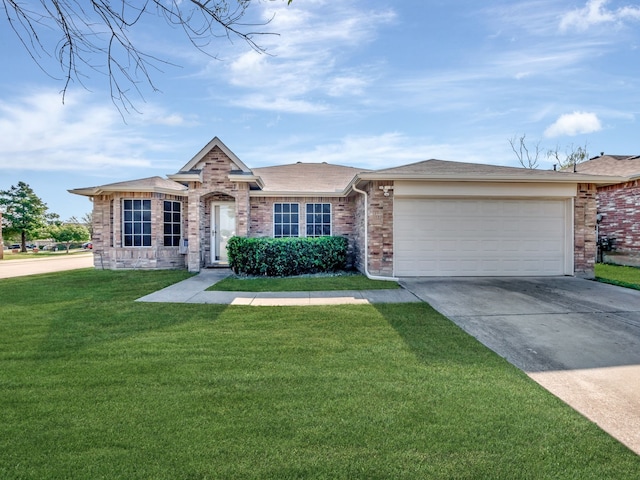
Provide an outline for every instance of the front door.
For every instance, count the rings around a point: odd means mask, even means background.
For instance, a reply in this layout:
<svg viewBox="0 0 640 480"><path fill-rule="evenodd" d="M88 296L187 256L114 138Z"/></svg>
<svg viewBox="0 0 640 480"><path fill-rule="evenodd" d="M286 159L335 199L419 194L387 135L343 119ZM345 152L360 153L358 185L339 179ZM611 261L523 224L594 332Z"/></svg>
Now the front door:
<svg viewBox="0 0 640 480"><path fill-rule="evenodd" d="M211 217L212 221L211 228L211 237L210 260L210 264L223 263L228 263L227 249L226 248L228 239L235 235L235 203L214 203L211 204Z"/></svg>

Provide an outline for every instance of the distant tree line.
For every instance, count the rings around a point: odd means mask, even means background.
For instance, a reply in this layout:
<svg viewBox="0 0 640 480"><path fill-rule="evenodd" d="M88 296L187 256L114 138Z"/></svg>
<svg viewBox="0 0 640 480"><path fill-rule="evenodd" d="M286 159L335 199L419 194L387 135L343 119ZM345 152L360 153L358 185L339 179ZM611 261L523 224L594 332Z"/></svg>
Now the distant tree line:
<svg viewBox="0 0 640 480"><path fill-rule="evenodd" d="M50 239L66 245L67 253L72 242L82 242L91 239L91 215L87 213L80 222L75 217L65 222L61 221L59 215L49 212L46 204L33 190L27 183L21 181L6 190L0 190L0 207L4 207L4 212L2 216L2 231L5 238L19 238L22 253L27 251L27 242L42 239Z"/></svg>

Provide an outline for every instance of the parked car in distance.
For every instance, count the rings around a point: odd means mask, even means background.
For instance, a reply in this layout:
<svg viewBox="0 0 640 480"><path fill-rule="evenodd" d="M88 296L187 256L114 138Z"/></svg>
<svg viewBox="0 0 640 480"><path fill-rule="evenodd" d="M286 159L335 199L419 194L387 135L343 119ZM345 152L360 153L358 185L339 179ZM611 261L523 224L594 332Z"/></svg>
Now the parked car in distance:
<svg viewBox="0 0 640 480"><path fill-rule="evenodd" d="M92 242L87 242L82 245L83 250L84 249L92 249Z"/></svg>
<svg viewBox="0 0 640 480"><path fill-rule="evenodd" d="M13 249L11 250L17 249L21 249L21 244L14 244L10 245L9 249Z"/></svg>

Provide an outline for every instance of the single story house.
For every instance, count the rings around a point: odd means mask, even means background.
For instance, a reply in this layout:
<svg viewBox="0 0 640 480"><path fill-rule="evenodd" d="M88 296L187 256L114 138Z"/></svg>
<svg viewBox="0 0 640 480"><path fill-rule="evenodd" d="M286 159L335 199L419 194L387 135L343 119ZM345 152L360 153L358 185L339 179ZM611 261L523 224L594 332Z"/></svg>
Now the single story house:
<svg viewBox="0 0 640 480"><path fill-rule="evenodd" d="M371 277L432 276L534 276L569 275L592 276L596 253L596 188L613 182L610 177L574 173L430 160L376 171L322 163L303 163L250 169L216 136L175 174L73 190L69 192L90 197L93 202L93 247L95 267L108 269L159 268L185 268L193 272L227 262L225 245L230 236L271 237L338 235L348 237L353 265Z"/></svg>
<svg viewBox="0 0 640 480"><path fill-rule="evenodd" d="M640 255L640 155L607 155L603 154L584 162L577 164L575 170L580 173L598 175L609 175L621 177L617 183L597 185L597 193L598 233L600 242L603 243L605 256L616 257L620 262L629 264L640 265ZM609 250L614 250L613 255L609 255ZM614 258L607 259L619 263Z"/></svg>

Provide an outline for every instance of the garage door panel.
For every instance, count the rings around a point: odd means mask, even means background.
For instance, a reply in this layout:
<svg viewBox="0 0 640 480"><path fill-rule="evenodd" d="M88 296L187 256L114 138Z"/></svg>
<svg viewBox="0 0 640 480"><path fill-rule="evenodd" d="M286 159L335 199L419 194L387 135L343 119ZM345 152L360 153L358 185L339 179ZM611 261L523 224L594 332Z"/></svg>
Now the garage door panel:
<svg viewBox="0 0 640 480"><path fill-rule="evenodd" d="M564 271L565 255L565 200L528 200L450 199L409 199L395 198L394 204L395 269L398 276L549 275L562 275Z"/></svg>

